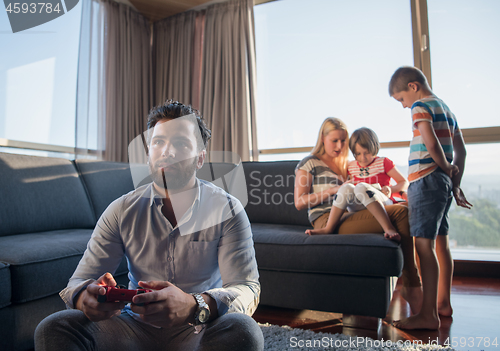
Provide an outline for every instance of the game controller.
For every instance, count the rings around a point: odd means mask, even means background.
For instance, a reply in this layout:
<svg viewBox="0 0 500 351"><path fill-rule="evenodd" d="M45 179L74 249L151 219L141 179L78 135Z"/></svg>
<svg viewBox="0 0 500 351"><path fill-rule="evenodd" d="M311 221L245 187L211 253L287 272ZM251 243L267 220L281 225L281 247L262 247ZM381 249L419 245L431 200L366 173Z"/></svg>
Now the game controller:
<svg viewBox="0 0 500 351"><path fill-rule="evenodd" d="M139 294L153 292L153 290L147 289L140 289L130 290L123 286L120 285L115 287L107 286L103 286L106 290L106 295L98 295L97 299L99 303L100 302L113 302L117 301L132 302L133 297ZM142 306L144 304L137 304L138 306Z"/></svg>

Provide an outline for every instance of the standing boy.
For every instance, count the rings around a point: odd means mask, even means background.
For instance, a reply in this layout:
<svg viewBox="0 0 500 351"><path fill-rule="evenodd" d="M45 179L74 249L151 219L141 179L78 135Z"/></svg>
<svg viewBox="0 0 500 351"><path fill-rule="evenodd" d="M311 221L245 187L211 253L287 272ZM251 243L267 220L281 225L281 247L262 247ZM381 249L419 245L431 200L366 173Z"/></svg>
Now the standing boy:
<svg viewBox="0 0 500 351"><path fill-rule="evenodd" d="M416 315L393 323L400 329L438 329L440 325L439 315L451 316L453 311L450 302L453 262L449 248L448 233L449 228L448 212L452 199L452 192L457 204L468 209L472 206L466 199L460 187L461 180L465 164L466 152L462 134L458 126L456 118L444 102L434 95L425 76L419 69L412 67L400 67L393 75L389 84L389 94L402 104L403 108L411 107L413 136L410 146L409 167L409 181L408 196L410 233L415 239L415 244L420 260L423 294L421 309Z"/></svg>

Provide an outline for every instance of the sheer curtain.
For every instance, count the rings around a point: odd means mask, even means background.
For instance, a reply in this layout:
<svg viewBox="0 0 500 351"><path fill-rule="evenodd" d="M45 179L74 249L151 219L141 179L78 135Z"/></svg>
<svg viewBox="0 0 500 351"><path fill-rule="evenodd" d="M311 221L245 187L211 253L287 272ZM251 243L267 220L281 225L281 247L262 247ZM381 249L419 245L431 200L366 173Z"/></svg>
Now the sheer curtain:
<svg viewBox="0 0 500 351"><path fill-rule="evenodd" d="M75 158L82 158L91 157L101 159L104 157L105 142L105 115L102 109L103 105L102 100L98 97L103 97L103 76L99 73L103 65L103 14L104 8L101 6L99 1L82 1L82 15L80 35L79 57L77 83L76 116L75 139Z"/></svg>
<svg viewBox="0 0 500 351"><path fill-rule="evenodd" d="M200 92L202 39L203 23L204 17L202 12L188 11L154 23L153 30L153 44L154 88L155 104L159 104L168 99L177 100L185 104L189 104L198 109Z"/></svg>
<svg viewBox="0 0 500 351"><path fill-rule="evenodd" d="M113 161L128 162L127 148L129 143L145 129L147 115L152 103L150 26L146 18L133 10L130 6L106 0L93 0L83 2L78 80L77 87L76 157L88 157L88 150L97 150L97 158Z"/></svg>
<svg viewBox="0 0 500 351"><path fill-rule="evenodd" d="M97 157L109 160L127 162L127 145L145 129L147 115L150 108L170 98L189 104L200 110L206 119L213 136L208 151L230 151L239 155L243 161L258 160L255 114L256 69L253 6L253 0L237 0L211 5L202 11L190 11L156 22L153 27L153 40L151 40L150 26L145 18L126 5L107 0L84 1L80 50L77 109L76 148L77 157L89 156L87 150L97 150Z"/></svg>
<svg viewBox="0 0 500 351"><path fill-rule="evenodd" d="M202 70L201 101L201 110L213 132L210 151L231 151L237 153L243 161L254 160L258 159L255 116L256 110L256 71L253 0L238 0L209 6L206 11Z"/></svg>
<svg viewBox="0 0 500 351"><path fill-rule="evenodd" d="M184 103L188 103L200 110L212 131L212 139L209 145L209 151L230 151L238 154L243 161L257 160L258 154L256 135L255 109L256 69L254 34L253 0L237 0L218 4L211 5L202 11L189 11L155 23L154 33L155 103L160 103L169 98L176 99Z"/></svg>

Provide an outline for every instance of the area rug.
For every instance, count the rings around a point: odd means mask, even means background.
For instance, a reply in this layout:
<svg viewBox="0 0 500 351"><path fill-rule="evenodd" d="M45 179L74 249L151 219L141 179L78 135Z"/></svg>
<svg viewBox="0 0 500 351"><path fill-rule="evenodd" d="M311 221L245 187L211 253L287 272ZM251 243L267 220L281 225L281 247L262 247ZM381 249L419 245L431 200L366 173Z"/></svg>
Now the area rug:
<svg viewBox="0 0 500 351"><path fill-rule="evenodd" d="M353 350L388 351L412 351L416 350L421 351L432 351L436 350L451 351L455 349L438 345L437 342L426 344L408 341L391 342L390 340L376 340L364 337L356 337L340 334L316 333L312 331L295 328L259 323L264 336L265 344L264 351L288 351L305 350L309 351L322 350Z"/></svg>

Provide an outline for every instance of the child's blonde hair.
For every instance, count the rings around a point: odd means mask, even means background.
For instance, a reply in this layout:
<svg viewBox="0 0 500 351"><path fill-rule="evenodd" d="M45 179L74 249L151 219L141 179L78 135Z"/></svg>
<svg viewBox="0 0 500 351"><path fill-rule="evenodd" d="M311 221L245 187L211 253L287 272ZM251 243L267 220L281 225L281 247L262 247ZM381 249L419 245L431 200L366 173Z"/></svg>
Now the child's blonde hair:
<svg viewBox="0 0 500 351"><path fill-rule="evenodd" d="M390 80L389 85L389 94L391 97L395 94L404 91L408 91L408 84L412 82L416 82L420 84L423 88L429 90L427 91L432 91L429 85L426 77L421 70L415 67L409 66L402 66L395 71Z"/></svg>
<svg viewBox="0 0 500 351"><path fill-rule="evenodd" d="M350 139L347 127L343 121L337 118L333 117L329 117L324 120L321 126L318 136L317 142L314 148L312 149L311 154L317 156L317 157L324 154L325 150L323 141L323 137L326 137L331 131L336 130L341 130L345 131L346 135L346 140ZM347 179L347 170L348 148L346 144L341 152L339 156L335 158L333 162L334 162L342 174L340 175L345 179Z"/></svg>
<svg viewBox="0 0 500 351"><path fill-rule="evenodd" d="M349 147L354 157L356 158L355 149L356 144L357 144L366 149L373 155L371 156L376 156L380 149L380 144L376 133L372 130L366 127L362 127L354 131L349 141Z"/></svg>

